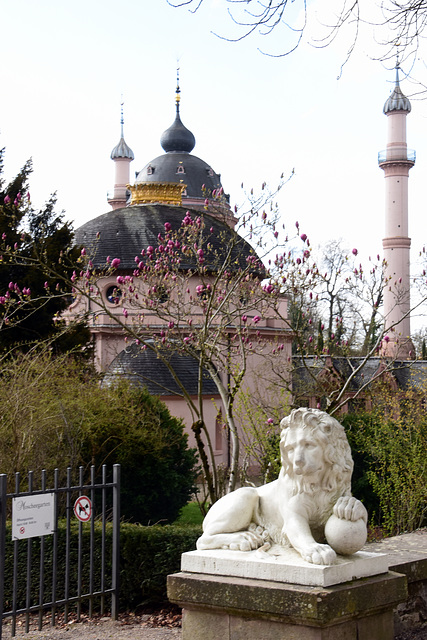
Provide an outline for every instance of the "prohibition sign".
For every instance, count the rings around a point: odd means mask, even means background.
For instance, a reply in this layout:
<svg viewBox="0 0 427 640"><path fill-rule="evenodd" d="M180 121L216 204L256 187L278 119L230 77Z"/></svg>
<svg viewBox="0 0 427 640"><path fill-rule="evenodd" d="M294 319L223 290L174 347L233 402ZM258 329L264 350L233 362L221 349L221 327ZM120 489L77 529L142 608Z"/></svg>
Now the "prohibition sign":
<svg viewBox="0 0 427 640"><path fill-rule="evenodd" d="M92 515L92 505L91 501L88 497L84 496L80 496L75 502L74 507L74 513L77 518L82 522L88 522Z"/></svg>

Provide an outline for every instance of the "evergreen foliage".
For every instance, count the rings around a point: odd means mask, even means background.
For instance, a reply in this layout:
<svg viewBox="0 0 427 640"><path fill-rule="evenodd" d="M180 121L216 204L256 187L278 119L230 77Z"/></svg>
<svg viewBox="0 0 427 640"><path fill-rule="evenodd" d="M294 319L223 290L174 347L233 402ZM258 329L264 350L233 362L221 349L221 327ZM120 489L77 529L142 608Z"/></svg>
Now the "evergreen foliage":
<svg viewBox="0 0 427 640"><path fill-rule="evenodd" d="M166 586L167 575L177 572L180 568L181 554L195 549L197 539L201 534L201 526L158 526L146 527L125 523L120 526L120 583L119 606L122 611L135 610L138 606L163 604L167 601ZM65 594L66 559L65 548L67 542L65 521L59 521L58 526L58 561L57 600L63 598ZM26 602L27 562L28 540L18 541L18 565L17 608L24 607ZM71 525L69 545L70 561L69 593L74 596L77 592L78 576L78 521L72 521ZM8 523L6 538L5 606L8 610L12 605L13 548L15 544L12 540L10 523ZM87 594L89 589L90 547L90 525L85 523L82 527L82 592ZM31 542L32 550L31 591L34 602L38 602L40 559L40 538L35 538ZM45 536L45 573L44 598L47 602L51 597L51 587L53 548L53 536ZM96 522L94 530L94 550L101 550L102 538L102 528L100 522ZM94 565L93 583L96 588L101 586L101 562L97 559ZM111 550L112 540L112 526L107 522L106 531L106 548ZM111 574L111 553L107 553L105 572L108 587ZM99 607L100 601L95 598L93 604L95 612ZM88 603L83 601L83 608Z"/></svg>
<svg viewBox="0 0 427 640"><path fill-rule="evenodd" d="M68 306L71 288L63 287L58 280L62 276L70 277L72 272L63 260L64 255L74 262L79 254L79 249L73 246L73 231L71 225L63 220L63 213L55 213L56 195L52 194L41 211L32 208L28 189L29 177L32 171L32 161L28 161L13 180L7 185L2 175L4 155L4 148L0 153L0 338L0 347L6 350L18 345L22 350L29 345L56 335L56 342L52 345L57 350L65 351L88 342L89 333L83 322L71 328L64 339L63 332L64 326L57 316Z"/></svg>
<svg viewBox="0 0 427 640"><path fill-rule="evenodd" d="M82 446L82 457L85 464L94 464L98 470L102 464L121 464L121 478L122 518L145 525L172 522L177 518L180 510L190 499L195 490L195 474L196 456L195 451L187 448L187 439L182 421L172 416L164 403L149 394L146 389L135 388L124 382L113 388L101 389L101 395L107 396L109 401L93 407L93 418L86 420Z"/></svg>

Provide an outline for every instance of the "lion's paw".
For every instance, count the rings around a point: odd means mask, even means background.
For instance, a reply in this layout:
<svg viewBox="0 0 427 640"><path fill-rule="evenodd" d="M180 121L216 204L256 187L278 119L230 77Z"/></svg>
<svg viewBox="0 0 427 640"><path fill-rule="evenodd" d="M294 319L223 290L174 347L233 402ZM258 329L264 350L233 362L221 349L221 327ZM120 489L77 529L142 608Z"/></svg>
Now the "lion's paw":
<svg viewBox="0 0 427 640"><path fill-rule="evenodd" d="M350 496L344 496L339 498L333 509L334 515L341 519L353 521L354 522L362 518L367 523L367 511L363 504L355 498Z"/></svg>
<svg viewBox="0 0 427 640"><path fill-rule="evenodd" d="M229 539L227 544L222 547L224 549L236 550L248 552L257 549L262 546L265 542L261 535L256 532L250 531L242 531L244 532L239 532L228 534Z"/></svg>
<svg viewBox="0 0 427 640"><path fill-rule="evenodd" d="M334 564L336 559L336 553L329 545L325 544L314 543L304 550L300 551L300 554L304 560L313 564L322 565L327 565Z"/></svg>

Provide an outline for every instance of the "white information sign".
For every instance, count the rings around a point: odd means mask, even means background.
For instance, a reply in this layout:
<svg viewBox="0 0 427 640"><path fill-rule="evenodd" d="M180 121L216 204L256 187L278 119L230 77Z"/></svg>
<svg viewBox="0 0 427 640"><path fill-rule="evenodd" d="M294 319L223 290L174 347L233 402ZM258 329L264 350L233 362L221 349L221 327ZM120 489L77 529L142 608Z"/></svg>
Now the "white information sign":
<svg viewBox="0 0 427 640"><path fill-rule="evenodd" d="M44 493L35 495L14 497L12 501L12 539L15 540L42 536L54 533L55 515L55 493Z"/></svg>

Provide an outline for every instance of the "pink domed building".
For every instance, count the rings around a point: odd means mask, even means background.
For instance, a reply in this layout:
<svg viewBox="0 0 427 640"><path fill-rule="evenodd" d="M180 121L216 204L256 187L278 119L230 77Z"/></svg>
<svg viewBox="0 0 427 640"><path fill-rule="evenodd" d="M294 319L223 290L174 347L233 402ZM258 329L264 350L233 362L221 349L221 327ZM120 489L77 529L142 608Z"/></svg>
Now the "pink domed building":
<svg viewBox="0 0 427 640"><path fill-rule="evenodd" d="M124 139L122 114L120 140L110 155L115 165L115 187L108 199L111 210L91 220L76 230L75 243L84 247L91 260L94 270L105 273L96 283L101 305L77 294L66 315L70 317L86 315L92 335L97 369L104 374L104 384L108 384L120 376L146 387L150 393L161 396L173 415L183 418L190 436L190 445L194 446L194 437L191 428L196 419L192 407L202 400L203 419L208 428L216 463L229 464L228 431L224 428L226 409L217 385L206 369L200 370L198 359L173 349L167 367L153 349L139 347L139 340L130 340L123 328L137 326L145 342L158 338L171 322L184 323L198 322L196 306L192 305L191 317L162 320L162 294L158 293L156 313L146 309L141 321L141 308L129 302L125 288L118 285L118 281L129 281L135 271L137 258L158 245L167 227L171 234L179 232L184 219L201 220L210 239L202 245L205 253L204 288L209 289L209 279L215 280L222 255L229 251L228 262L237 269L252 263L259 265L252 269L251 276L260 280L264 273L253 248L235 230L236 219L229 206L229 198L223 191L220 175L205 161L192 154L195 144L194 134L182 124L180 114L180 93L178 85L176 96L176 113L174 122L160 137L164 153L147 163L136 176L134 184L129 184L130 164L135 156ZM247 310L244 322L256 324L257 335L266 343L281 343L284 361L291 355L290 332L286 323L256 309ZM179 272L186 281L186 294L193 302L200 294L200 280L191 258L180 261ZM254 352L246 362L245 391L250 392L252 384L259 387L260 381L257 372L260 359ZM225 389L230 381L218 361L218 376ZM224 344L230 350L233 328L230 324ZM112 258L120 261L116 270L104 270ZM282 318L286 318L286 298L280 301ZM158 291L162 292L162 283L158 284Z"/></svg>

